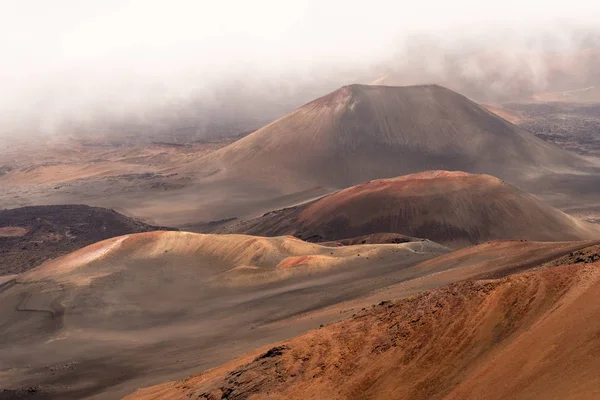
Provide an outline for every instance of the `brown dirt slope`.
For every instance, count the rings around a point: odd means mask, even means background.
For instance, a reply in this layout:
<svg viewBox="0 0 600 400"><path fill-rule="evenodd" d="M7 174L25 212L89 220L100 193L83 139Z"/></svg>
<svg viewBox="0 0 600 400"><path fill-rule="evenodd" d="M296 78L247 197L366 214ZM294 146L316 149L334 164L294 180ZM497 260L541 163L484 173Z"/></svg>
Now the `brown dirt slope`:
<svg viewBox="0 0 600 400"><path fill-rule="evenodd" d="M118 213L113 210L83 205L58 205L56 206L33 206L4 210L0 210L0 275L19 273L37 266L47 260L52 259L99 241L126 234L160 230L170 230L170 228L149 225L137 220Z"/></svg>
<svg viewBox="0 0 600 400"><path fill-rule="evenodd" d="M211 399L357 399L597 399L600 395L599 320L600 304L596 301L600 293L600 264L563 266L524 273L497 280L462 282L394 302L385 302L357 314L351 319L316 330L225 366L188 379L140 390L127 399L181 399L186 398Z"/></svg>
<svg viewBox="0 0 600 400"><path fill-rule="evenodd" d="M448 89L434 85L401 87L350 85L311 102L289 114L228 146L206 156L192 167L207 174L213 172L216 176L244 176L249 180L270 182L280 187L288 187L309 184L340 188L371 179L391 177L431 169L461 170L478 173L486 173L506 179L522 180L525 175L549 170L582 167L588 165L575 155L565 152L522 130L459 94Z"/></svg>
<svg viewBox="0 0 600 400"><path fill-rule="evenodd" d="M22 274L0 282L0 347L7 350L0 359L0 387L24 393L30 388L37 388L36 396L66 399L113 399L139 388L188 376L220 365L255 349L298 335L327 323L338 321L384 300L405 297L467 279L491 276L532 268L578 251L591 251L599 242L564 242L560 243L513 241L492 242L451 253L432 242L426 241L378 245L358 245L335 248L321 246L286 237L264 238L241 235L201 235L185 232L148 232L109 239L84 248Z"/></svg>
<svg viewBox="0 0 600 400"><path fill-rule="evenodd" d="M268 236L288 234L312 241L329 241L382 232L394 232L416 237L423 237L447 245L458 247L495 239L521 239L547 241L562 241L600 238L600 227L576 219L539 201L535 198L492 176L468 174L463 172L429 171L397 178L376 180L352 187L303 205L268 213L256 219L227 228L235 232Z"/></svg>
<svg viewBox="0 0 600 400"><path fill-rule="evenodd" d="M570 264L591 263L600 261L600 245L594 245L581 249L573 251L556 260L553 260L545 264L544 266L556 266Z"/></svg>
<svg viewBox="0 0 600 400"><path fill-rule="evenodd" d="M294 336L320 325L316 320L295 321L296 316L322 309L408 279L415 274L413 267L424 260L449 252L447 248L426 240L399 244L362 245L331 248L287 237L267 238L242 235L203 235L186 232L161 232L132 234L109 239L83 248L0 283L0 348L5 349L0 358L0 388L23 389L38 387L40 392L61 399L101 398L112 399L153 383L179 378L223 363L254 348ZM273 323L286 320L283 327L273 327Z"/></svg>

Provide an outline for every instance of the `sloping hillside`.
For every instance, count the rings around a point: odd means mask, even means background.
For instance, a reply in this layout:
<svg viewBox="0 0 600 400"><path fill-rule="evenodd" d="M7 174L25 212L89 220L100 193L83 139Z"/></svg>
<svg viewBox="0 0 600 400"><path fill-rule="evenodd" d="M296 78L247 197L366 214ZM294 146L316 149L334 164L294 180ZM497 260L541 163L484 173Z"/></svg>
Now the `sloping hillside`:
<svg viewBox="0 0 600 400"><path fill-rule="evenodd" d="M255 217L270 210L292 206L368 180L387 178L434 169L459 170L496 176L530 193L543 196L555 206L564 208L598 203L598 194L589 188L598 187L600 169L589 160L557 148L504 120L456 92L435 85L403 87L353 85L343 87L302 107L237 141L219 149L196 146L167 149L163 145L146 149L127 149L104 152L95 150L87 156L98 154L99 159L76 158L66 164L58 163L64 152L49 148L49 158L35 168L6 164L10 170L2 177L8 188L0 202L13 208L22 205L80 203L123 210L158 224L188 229L231 218L245 219Z"/></svg>
<svg viewBox="0 0 600 400"><path fill-rule="evenodd" d="M382 232L395 232L411 236L422 237L441 243L458 247L495 239L519 239L552 241L592 239L600 238L600 227L576 219L539 201L535 198L492 176L468 174L463 172L430 171L396 178L375 180L343 190L306 204L268 213L256 219L227 228L234 232L270 236L286 234L312 241L329 241Z"/></svg>
<svg viewBox="0 0 600 400"><path fill-rule="evenodd" d="M322 328L195 377L138 391L126 399L167 399L194 398L210 400L225 398L234 400L253 399L449 399L596 399L600 394L600 358L595 357L600 345L598 337L600 304L596 300L600 294L600 263L578 266L572 265L539 270L496 280L463 282L393 302L383 302L373 308L364 310L349 320Z"/></svg>
<svg viewBox="0 0 600 400"><path fill-rule="evenodd" d="M112 238L81 249L0 283L0 347L6 350L0 360L0 388L25 389L35 387L52 398L78 399L96 395L110 399L129 393L136 388L199 371L198 358L202 358L201 368L214 367L250 349L293 336L319 325L317 320L289 322L278 328L274 324L351 299L413 276L412 267L420 262L448 252L447 248L425 240L397 244L352 246L335 248L321 246L286 237L264 238L241 235L203 235L184 232L149 232Z"/></svg>
<svg viewBox="0 0 600 400"><path fill-rule="evenodd" d="M574 257L596 251L599 242L575 242L547 243L518 241L489 243L453 253L432 242L420 240L400 244L358 245L335 248L321 246L286 237L264 238L241 235L202 235L184 232L149 232L113 238L84 248L0 283L0 345L7 350L0 361L0 386L21 394L34 387L37 396L66 399L94 397L112 399L141 387L188 376L228 362L249 351L298 335L327 323L344 319L383 300L411 296L423 291L472 278L532 268L565 257Z"/></svg>
<svg viewBox="0 0 600 400"><path fill-rule="evenodd" d="M558 168L571 168L585 163L575 155L562 151L507 122L461 95L439 86L394 87L350 85L316 100L238 141L205 157L200 164L209 164L212 169L219 167L218 173L235 176L241 174L248 180L267 180L282 187L310 183L317 185L341 188L371 179L391 177L431 169L463 170L469 172L486 173L506 179Z"/></svg>

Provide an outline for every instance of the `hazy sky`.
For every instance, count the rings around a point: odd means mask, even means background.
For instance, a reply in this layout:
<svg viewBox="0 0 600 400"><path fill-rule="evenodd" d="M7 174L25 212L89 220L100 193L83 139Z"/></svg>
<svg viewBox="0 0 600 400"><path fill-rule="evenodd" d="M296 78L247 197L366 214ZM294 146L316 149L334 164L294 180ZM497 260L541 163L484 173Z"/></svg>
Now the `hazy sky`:
<svg viewBox="0 0 600 400"><path fill-rule="evenodd" d="M447 43L479 39L511 43L535 36L537 32L552 33L557 46L563 40L557 26L585 27L600 23L600 2L587 0L523 0L483 1L479 0L425 1L251 0L192 1L174 0L0 0L0 114L20 118L31 113L67 114L104 104L114 108L137 107L167 98L182 98L202 90L208 93L216 86L231 79L283 81L324 78L347 70L351 80L352 72L390 60L391 55L401 53L410 35L423 34L432 35Z"/></svg>

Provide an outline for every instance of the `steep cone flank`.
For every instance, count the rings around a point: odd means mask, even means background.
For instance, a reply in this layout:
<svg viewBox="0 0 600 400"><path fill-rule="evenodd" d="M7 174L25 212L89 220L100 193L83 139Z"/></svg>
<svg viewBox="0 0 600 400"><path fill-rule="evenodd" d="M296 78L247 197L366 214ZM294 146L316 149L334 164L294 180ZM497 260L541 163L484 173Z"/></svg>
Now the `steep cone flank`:
<svg viewBox="0 0 600 400"><path fill-rule="evenodd" d="M599 321L600 264L590 264L585 266L566 266L540 270L493 281L462 282L395 302L382 302L379 306L364 310L351 319L316 330L230 364L195 377L138 391L128 399L268 399L423 399L442 400L489 399L597 399L600 395Z"/></svg>
<svg viewBox="0 0 600 400"><path fill-rule="evenodd" d="M325 241L336 240L380 232L395 232L411 236L424 237L440 243L458 246L495 239L522 239L547 241L592 239L600 237L600 230L597 226L580 221L539 201L533 197L492 176L468 174L463 172L430 171L391 179L375 180L343 190L307 204L270 213L235 227L234 231L262 235L288 234L314 241Z"/></svg>
<svg viewBox="0 0 600 400"><path fill-rule="evenodd" d="M574 155L560 150L538 139L486 110L463 96L439 86L394 87L350 85L316 100L209 156L209 160L218 160L227 172L246 175L248 179L270 179L277 182L310 182L324 186L343 187L370 179L388 177L431 169L465 170L469 172L488 173L504 178L521 176L525 173L546 169L571 167L582 161Z"/></svg>

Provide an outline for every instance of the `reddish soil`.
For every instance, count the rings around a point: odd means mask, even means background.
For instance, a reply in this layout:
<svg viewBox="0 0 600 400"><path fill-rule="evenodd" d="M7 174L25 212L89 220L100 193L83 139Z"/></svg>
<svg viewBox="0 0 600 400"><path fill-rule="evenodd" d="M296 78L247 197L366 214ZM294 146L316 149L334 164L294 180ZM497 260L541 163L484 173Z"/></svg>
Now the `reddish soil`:
<svg viewBox="0 0 600 400"><path fill-rule="evenodd" d="M538 267L561 257L592 251L600 242L573 242L549 243L514 241L491 242L452 253L431 241L413 241L408 243L325 247L288 237L264 238L240 235L202 235L186 232L147 232L113 238L91 245L0 282L0 344L11 351L3 353L0 387L22 390L36 386L38 396L47 395L52 398L75 399L91 397L113 399L139 388L184 377L221 365L257 348L288 339L324 324L344 319L384 300L414 296L421 292L468 279L495 276Z"/></svg>
<svg viewBox="0 0 600 400"><path fill-rule="evenodd" d="M454 171L429 171L396 178L375 180L345 189L315 201L301 205L268 213L259 218L227 227L225 231L258 235L273 236L286 234L317 242L327 242L382 232L389 232L423 238L454 247L460 247L495 239L520 239L546 241L562 241L600 238L600 226L583 222L545 204L535 198L500 180L488 175L477 175Z"/></svg>
<svg viewBox="0 0 600 400"><path fill-rule="evenodd" d="M356 314L351 319L322 328L247 356L237 361L194 377L137 391L127 399L264 399L487 399L597 399L600 395L599 321L600 263L548 268L495 280L462 282L397 301L385 302Z"/></svg>

